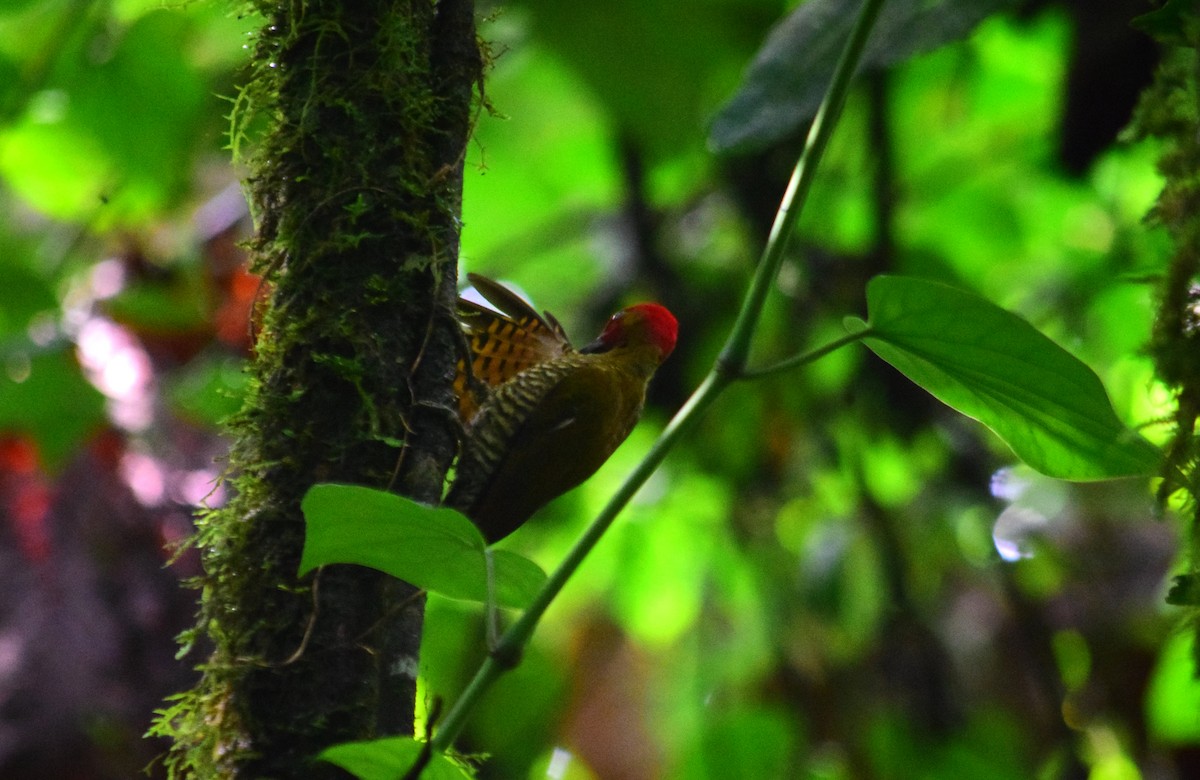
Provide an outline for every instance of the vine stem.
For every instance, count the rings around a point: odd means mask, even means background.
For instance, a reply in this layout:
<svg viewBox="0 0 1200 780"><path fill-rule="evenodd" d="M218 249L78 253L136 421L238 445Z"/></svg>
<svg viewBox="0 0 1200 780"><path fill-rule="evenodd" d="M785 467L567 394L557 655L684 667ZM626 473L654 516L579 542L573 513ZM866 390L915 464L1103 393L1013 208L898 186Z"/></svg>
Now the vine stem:
<svg viewBox="0 0 1200 780"><path fill-rule="evenodd" d="M833 79L811 125L804 149L793 171L760 260L730 335L707 376L668 424L655 443L568 552L520 617L503 635L431 738L431 748L442 752L450 747L483 694L499 676L519 662L521 653L547 609L620 512L661 463L680 437L692 428L702 415L732 381L755 378L808 363L839 347L865 337L866 331L855 333L813 351L758 370L746 370L747 357L767 297L783 261L789 241L814 180L817 166L832 134L868 38L884 0L865 0L834 72Z"/></svg>

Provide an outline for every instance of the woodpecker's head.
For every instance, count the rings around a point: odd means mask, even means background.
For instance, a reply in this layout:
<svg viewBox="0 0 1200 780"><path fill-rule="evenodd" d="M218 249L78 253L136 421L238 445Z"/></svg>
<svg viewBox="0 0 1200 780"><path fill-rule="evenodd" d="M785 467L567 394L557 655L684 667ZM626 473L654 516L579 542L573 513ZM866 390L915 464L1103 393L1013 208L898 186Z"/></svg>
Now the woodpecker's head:
<svg viewBox="0 0 1200 780"><path fill-rule="evenodd" d="M653 303L642 303L624 309L612 316L597 339L580 350L585 353L600 353L619 348L638 347L654 347L660 363L668 357L676 344L678 325L675 317L663 306Z"/></svg>

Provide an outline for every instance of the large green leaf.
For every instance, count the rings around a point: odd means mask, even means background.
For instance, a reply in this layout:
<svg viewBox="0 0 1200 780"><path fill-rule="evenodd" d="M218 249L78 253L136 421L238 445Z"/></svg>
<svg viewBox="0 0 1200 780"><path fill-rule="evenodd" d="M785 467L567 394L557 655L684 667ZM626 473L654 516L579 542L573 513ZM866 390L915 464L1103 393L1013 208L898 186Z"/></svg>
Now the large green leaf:
<svg viewBox="0 0 1200 780"><path fill-rule="evenodd" d="M526 606L547 577L535 563L510 551L488 550L480 532L467 518L453 509L429 507L387 492L353 485L317 484L310 489L301 503L306 521L306 537L299 570L301 575L319 566L334 563L352 563L378 569L424 589L451 598L484 602L487 598L487 555L492 557L497 604L517 608Z"/></svg>
<svg viewBox="0 0 1200 780"><path fill-rule="evenodd" d="M869 324L851 317L846 324L853 329L869 328L868 347L934 396L960 412L985 424L1004 440L1021 460L1044 474L1061 479L1091 480L1152 474L1161 458L1156 448L1119 421L1099 379L1092 370L1020 318L975 295L937 283L911 278L880 276L872 280L867 289Z"/></svg>
<svg viewBox="0 0 1200 780"><path fill-rule="evenodd" d="M320 759L336 765L346 770L361 780L397 780L407 773L419 756L425 744L408 737L390 737L374 740L345 743L329 747L319 754ZM434 754L429 763L420 774L421 780L462 780L471 776L460 767L442 754Z"/></svg>
<svg viewBox="0 0 1200 780"><path fill-rule="evenodd" d="M720 109L710 128L709 147L720 153L757 151L794 133L815 115L863 0L811 0L799 6L772 30L752 63L737 93ZM1012 0L889 0L883 6L864 53L860 68L884 67L961 38L991 13L1012 4Z"/></svg>

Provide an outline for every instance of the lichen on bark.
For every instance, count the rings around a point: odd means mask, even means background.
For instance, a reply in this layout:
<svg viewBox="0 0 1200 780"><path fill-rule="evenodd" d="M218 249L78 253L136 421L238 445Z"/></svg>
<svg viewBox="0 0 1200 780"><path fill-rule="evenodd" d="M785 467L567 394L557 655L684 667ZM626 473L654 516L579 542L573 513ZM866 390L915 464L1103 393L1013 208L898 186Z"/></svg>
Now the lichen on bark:
<svg viewBox="0 0 1200 780"><path fill-rule="evenodd" d="M206 562L196 634L211 650L198 686L176 697L156 727L175 741L166 762L176 776L273 778L339 776L311 759L328 744L411 729L422 604L414 590L367 569L335 565L306 578L295 577L304 533L299 501L313 483L334 480L392 489L422 501L437 501L457 442L450 393L457 345L453 312L461 205L462 160L481 63L470 0L308 1L257 6L266 23L259 35L248 82L237 102L234 137L239 143L250 116L266 127L252 145L249 187L257 228L252 267L264 276L262 315L246 405L230 426L235 439L228 462L233 499L201 519L198 537Z"/></svg>

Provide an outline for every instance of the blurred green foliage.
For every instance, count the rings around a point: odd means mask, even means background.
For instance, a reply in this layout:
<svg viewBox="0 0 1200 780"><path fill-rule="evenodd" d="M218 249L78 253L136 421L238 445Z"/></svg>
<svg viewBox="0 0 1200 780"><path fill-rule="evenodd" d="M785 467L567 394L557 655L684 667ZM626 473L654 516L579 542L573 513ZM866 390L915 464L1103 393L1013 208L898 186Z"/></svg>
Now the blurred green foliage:
<svg viewBox="0 0 1200 780"><path fill-rule="evenodd" d="M1199 738L1190 638L1171 633L1182 617L1163 602L1168 574L1179 566L1181 523L1156 518L1145 482L1058 486L1051 502L994 436L935 402L865 350L851 347L805 369L731 389L642 491L552 609L520 666L489 694L461 747L489 753L481 777L761 777L1026 778L1079 768L1096 776L1186 776ZM0 436L31 437L50 476L110 429L165 460L236 405L243 345L222 331L230 260L246 230L244 213L209 221L239 176L222 147L244 47L259 22L218 3L28 1L0 6ZM734 93L765 36L791 4L767 0L709 0L684 6L657 0L584 4L525 0L479 7L494 58L467 163L461 267L518 285L584 343L619 303L659 298L681 318L680 347L657 379L643 425L594 478L502 544L551 569L711 364L733 318L801 140L790 132L764 152L718 157L705 148L712 119ZM1067 78L1082 30L1067 3L987 17L966 39L862 78L830 148L754 349L759 362L782 358L840 336L845 315L865 316L865 281L882 272L920 276L964 287L1020 314L1096 370L1122 419L1157 442L1171 402L1143 352L1155 311L1152 282L1165 266L1170 239L1142 221L1161 187L1155 142L1111 143L1079 177L1058 162ZM82 324L96 317L117 322L150 357L157 413L132 427L113 416L76 358ZM431 596L422 659L423 718L452 701L486 651L479 609ZM124 285L119 295L100 282L116 266Z"/></svg>

